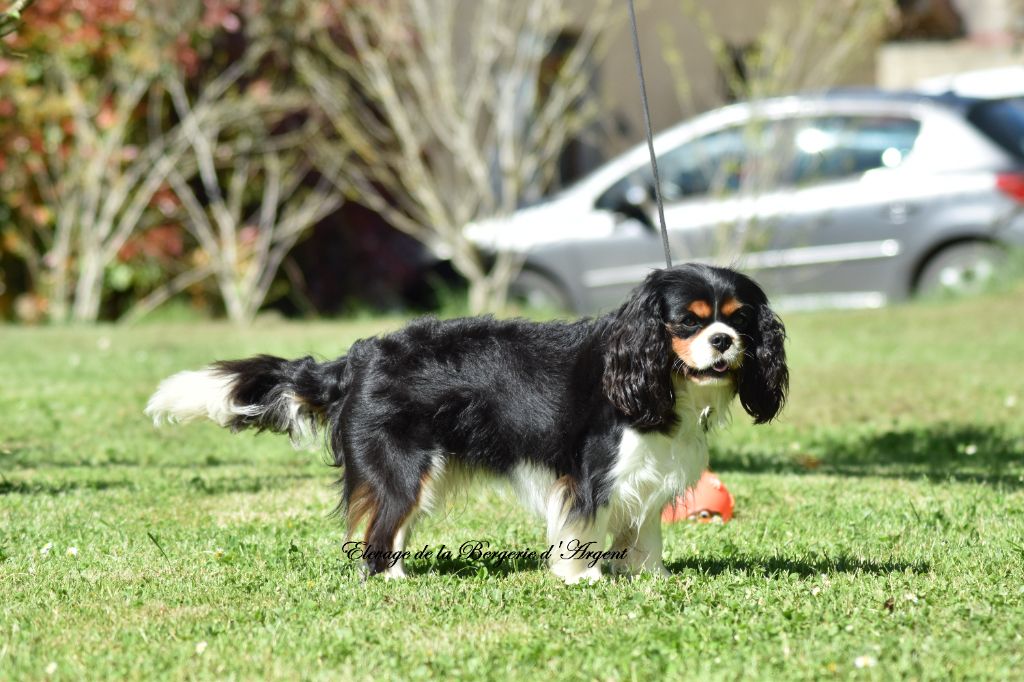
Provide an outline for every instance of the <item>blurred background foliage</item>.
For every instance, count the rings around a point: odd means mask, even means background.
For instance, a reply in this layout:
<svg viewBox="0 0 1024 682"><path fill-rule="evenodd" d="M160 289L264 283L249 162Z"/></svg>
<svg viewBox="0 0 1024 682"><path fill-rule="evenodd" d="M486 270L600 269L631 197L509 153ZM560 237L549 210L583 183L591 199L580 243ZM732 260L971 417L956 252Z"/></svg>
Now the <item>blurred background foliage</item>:
<svg viewBox="0 0 1024 682"><path fill-rule="evenodd" d="M32 323L140 319L171 301L176 315L225 316L242 323L269 309L288 315L334 315L367 310L422 310L466 300L472 313L500 307L519 265L511 259L481 255L461 235L464 224L534 203L640 139L624 8L618 2L563 0L182 0L0 0L0 319ZM761 22L744 3L680 0L646 7L659 23L645 38L658 88L654 114L659 128L727 100L869 80L875 49L882 40L961 35L949 2L779 0Z"/></svg>
<svg viewBox="0 0 1024 682"><path fill-rule="evenodd" d="M5 38L0 71L0 317L30 322L119 319L149 297L184 291L192 307L209 314L225 313L224 283L216 277L185 277L184 286L173 286L175 279L204 269L219 256L186 229L192 220L171 180L176 174L208 208L219 185L223 185L225 208L239 220L235 235L218 234L215 243L234 252L231 264L242 278L257 247L264 188L261 166L274 157L280 181L295 195L316 185L321 176L304 161L306 147L317 144L315 113L290 64L291 50L308 38L310 26L329 27L334 20L328 3L209 0L173 3L114 0L37 0ZM276 277L265 298L272 301L295 289L294 301L281 301L287 309L310 308L294 254L288 253L280 277L295 286L285 286ZM364 239L394 240L380 220L353 206ZM212 142L213 178L203 178L196 148L203 136ZM337 277L358 293L358 281L375 267L356 263L354 271ZM345 222L345 209L311 216L333 228Z"/></svg>
<svg viewBox="0 0 1024 682"><path fill-rule="evenodd" d="M451 1L445 12L409 14L402 2L361 3L342 0L190 0L176 4L142 0L38 0L23 14L11 4L0 79L0 318L32 322L134 320L175 298L202 315L226 315L239 323L249 321L267 304L287 314L336 314L358 308L429 308L454 287L487 281L492 263L465 248L460 225L478 215L456 216L442 227L462 278L423 246L437 229L425 212L397 228L385 209L398 202L399 177L419 159L440 200L452 194L441 179L475 145L466 139L459 155L435 138L401 138L388 116L392 86L404 98L428 70L411 57L383 89L361 67L401 49L407 57L436 47L452 53L461 7L480 8L499 38L481 46L494 61L484 64L479 82L522 94L522 82L534 87L543 68L556 84L562 74L544 59L566 18L561 0L530 0L514 13L492 0L478 5ZM294 66L301 52L307 66L327 63L326 50L334 63L351 63L316 93ZM578 96L559 97L544 117L560 136L573 133L564 112L577 106ZM542 130L521 128L517 118L503 151L531 136L558 150L563 144ZM504 122L498 96L485 91L486 117ZM545 179L559 159L550 153L533 174ZM514 79L488 78L488 68L520 69ZM371 37L356 47L350 38L353 25ZM351 122L342 122L332 113L358 111ZM529 31L535 29L537 40L506 39ZM526 189L518 192L504 203L515 207ZM494 202L478 201L472 210L483 211ZM351 198L372 195L375 202L354 202ZM350 145L356 138L374 145Z"/></svg>
<svg viewBox="0 0 1024 682"><path fill-rule="evenodd" d="M23 25L6 41L9 53L2 63L0 85L0 216L5 290L0 304L3 314L29 321L66 318L68 301L54 301L56 295L70 296L68 281L80 255L78 248L57 243L61 229L58 204L69 199L70 186L87 182L87 160L104 153L113 173L127 169L151 140L161 135L171 122L158 94L162 73L176 71L189 81L205 69L216 68L216 59L230 58L229 53L215 48L229 44L243 30L236 2L193 4L191 15L161 16L155 5L127 3L116 0L37 1ZM117 316L128 300L155 287L179 259L188 259L183 230L173 218L178 202L166 186L153 190L142 229L129 235L102 271L106 298L96 316ZM94 177L107 169L88 167ZM76 204L68 209L86 210Z"/></svg>

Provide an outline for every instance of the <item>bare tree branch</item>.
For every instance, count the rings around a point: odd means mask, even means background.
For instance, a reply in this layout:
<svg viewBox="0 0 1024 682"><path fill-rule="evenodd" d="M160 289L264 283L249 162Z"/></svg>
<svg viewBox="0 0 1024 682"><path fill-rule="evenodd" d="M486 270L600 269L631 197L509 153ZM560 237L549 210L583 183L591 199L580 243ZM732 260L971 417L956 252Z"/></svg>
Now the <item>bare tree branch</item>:
<svg viewBox="0 0 1024 682"><path fill-rule="evenodd" d="M383 0L355 5L333 0L347 43L340 43L336 31L317 30L309 48L299 51L294 62L343 147L339 153L317 152L313 158L317 164L344 154L347 190L395 226L449 259L470 284L470 308L476 312L503 307L509 284L516 273L519 259L509 254L482 255L464 233L467 224L507 213L546 190L564 145L596 118L596 108L585 105L594 65L602 56L613 0L596 0L584 17L570 18L565 0ZM557 64L548 57L557 38L571 43Z"/></svg>
<svg viewBox="0 0 1024 682"><path fill-rule="evenodd" d="M212 270L208 265L187 270L168 282L162 285L135 303L132 307L118 322L124 324L132 324L140 320L180 292L210 276Z"/></svg>
<svg viewBox="0 0 1024 682"><path fill-rule="evenodd" d="M189 125L183 127L188 156L200 168L195 181L202 190L202 202L191 182L172 170L168 178L186 213L185 224L209 257L208 271L213 276L229 317L237 323L249 323L265 301L283 259L311 227L341 206L344 199L341 179L324 175L310 188L313 166L306 157L307 149L298 143L308 136L308 129L297 136L287 133L275 137L269 131L275 117L298 111L307 100L286 95L275 97L272 110L261 109L227 126L221 121L200 115L180 83L169 84L176 111ZM281 106L288 101L295 108L291 111Z"/></svg>

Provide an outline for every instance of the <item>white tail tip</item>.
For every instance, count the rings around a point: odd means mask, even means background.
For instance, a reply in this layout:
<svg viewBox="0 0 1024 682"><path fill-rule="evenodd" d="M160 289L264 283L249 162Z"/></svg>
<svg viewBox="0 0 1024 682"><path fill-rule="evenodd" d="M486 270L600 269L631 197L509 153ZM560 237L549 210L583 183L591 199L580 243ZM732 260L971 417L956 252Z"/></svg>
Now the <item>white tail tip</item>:
<svg viewBox="0 0 1024 682"><path fill-rule="evenodd" d="M213 368L208 368L198 371L184 371L171 376L161 382L157 390L150 398L144 412L153 419L154 425L158 426L165 422L186 422L199 418L208 418L222 426L228 426L237 416L253 414L254 406L237 406L231 401L232 377Z"/></svg>

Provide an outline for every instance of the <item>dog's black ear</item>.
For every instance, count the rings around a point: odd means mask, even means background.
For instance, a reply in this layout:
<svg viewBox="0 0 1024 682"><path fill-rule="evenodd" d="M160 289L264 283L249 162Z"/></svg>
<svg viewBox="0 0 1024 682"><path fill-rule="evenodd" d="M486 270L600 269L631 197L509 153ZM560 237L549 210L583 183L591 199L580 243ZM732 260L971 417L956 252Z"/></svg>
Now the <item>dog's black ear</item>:
<svg viewBox="0 0 1024 682"><path fill-rule="evenodd" d="M661 299L652 275L619 310L609 331L603 378L603 391L616 408L631 418L634 426L649 429L671 426L675 419L674 407L675 397L671 379L672 359L669 336L661 315Z"/></svg>
<svg viewBox="0 0 1024 682"><path fill-rule="evenodd" d="M742 406L754 419L755 424L768 423L778 414L785 402L788 390L789 376L784 347L785 329L779 317L764 303L757 306L757 325L747 337L750 341L744 351L745 356L739 378L739 396Z"/></svg>

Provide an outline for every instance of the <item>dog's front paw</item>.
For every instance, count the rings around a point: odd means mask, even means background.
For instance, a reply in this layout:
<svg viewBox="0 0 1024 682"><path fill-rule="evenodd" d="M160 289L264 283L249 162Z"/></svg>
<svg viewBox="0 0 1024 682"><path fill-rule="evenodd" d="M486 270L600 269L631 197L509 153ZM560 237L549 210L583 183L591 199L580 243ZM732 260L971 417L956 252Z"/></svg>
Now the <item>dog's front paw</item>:
<svg viewBox="0 0 1024 682"><path fill-rule="evenodd" d="M638 569L629 562L624 560L616 560L609 562L608 567L609 572L612 576L619 577L627 577L635 575Z"/></svg>
<svg viewBox="0 0 1024 682"><path fill-rule="evenodd" d="M600 566L586 567L581 572L580 567L569 562L564 562L551 565L551 571L562 580L567 585L573 585L584 581L591 582L599 582L603 577Z"/></svg>
<svg viewBox="0 0 1024 682"><path fill-rule="evenodd" d="M600 569L595 566L575 576L563 578L566 585L572 585L584 582L596 583L603 579L603 575Z"/></svg>
<svg viewBox="0 0 1024 682"><path fill-rule="evenodd" d="M660 579L668 578L673 574L659 561L654 567L645 567L644 570L651 573L651 574Z"/></svg>
<svg viewBox="0 0 1024 682"><path fill-rule="evenodd" d="M671 577L671 573L668 570L660 561L655 564L638 566L626 561L615 561L610 563L609 568L610 574L617 577L633 577L645 573L650 574L659 579Z"/></svg>
<svg viewBox="0 0 1024 682"><path fill-rule="evenodd" d="M383 574L385 580L402 580L408 578L401 565L397 565L386 570Z"/></svg>

